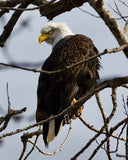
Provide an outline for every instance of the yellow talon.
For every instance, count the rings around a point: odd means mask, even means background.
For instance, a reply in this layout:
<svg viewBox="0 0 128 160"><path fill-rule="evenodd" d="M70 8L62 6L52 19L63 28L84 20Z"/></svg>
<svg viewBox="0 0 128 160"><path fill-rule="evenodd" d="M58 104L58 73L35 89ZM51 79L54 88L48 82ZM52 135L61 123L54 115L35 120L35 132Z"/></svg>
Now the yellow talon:
<svg viewBox="0 0 128 160"><path fill-rule="evenodd" d="M74 98L71 104L73 105L73 104L77 102L78 101Z"/></svg>
<svg viewBox="0 0 128 160"><path fill-rule="evenodd" d="M81 115L83 110L83 106L82 106L76 111L74 111L74 114L72 118L74 119L78 119L76 118ZM78 101L74 98L72 101L71 105L72 103L72 105L76 103Z"/></svg>
<svg viewBox="0 0 128 160"><path fill-rule="evenodd" d="M81 115L82 114L83 108L82 106L81 106L78 111Z"/></svg>
<svg viewBox="0 0 128 160"><path fill-rule="evenodd" d="M74 114L72 118L74 119L78 119L77 118Z"/></svg>

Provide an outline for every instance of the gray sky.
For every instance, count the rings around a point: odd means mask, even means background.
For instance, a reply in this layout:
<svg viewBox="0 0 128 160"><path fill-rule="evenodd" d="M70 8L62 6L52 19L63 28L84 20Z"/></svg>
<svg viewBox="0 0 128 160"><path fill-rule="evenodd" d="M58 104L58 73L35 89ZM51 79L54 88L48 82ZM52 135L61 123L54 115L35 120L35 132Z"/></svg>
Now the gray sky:
<svg viewBox="0 0 128 160"><path fill-rule="evenodd" d="M44 24L45 24L49 21L45 18L41 17L38 11L31 12L25 12L16 26L11 38L7 42L8 50L12 58L17 62L29 62L34 63L42 60L42 62L48 57L51 51L51 47L44 42L41 46L38 42L38 38L40 34L40 31ZM12 109L20 109L24 107L28 107L26 113L23 113L25 117L22 122L15 124L12 120L9 124L8 128L4 132L4 133L24 127L30 124L30 123L26 117L34 114L36 110L36 91L38 79L39 74L20 70L9 70L11 69L1 71L0 84L0 106L2 106L3 110L7 111L7 103L6 84L8 81L9 87L9 92ZM77 8L72 10L71 12L67 12L55 18L54 21L62 21L67 23L71 28L74 33L78 33L83 34L91 38L98 49L100 53L105 49L111 49L119 46L118 44L113 36L102 20L98 18L95 18L81 11ZM82 148L95 133L91 132L78 120L73 120L71 133L68 142L64 146L62 151L53 156L49 156L41 155L35 148L35 150L28 159L29 160L39 159L56 160L67 160L73 156L77 152ZM128 65L127 60L123 53L123 52L103 56L101 60L102 69L100 71L100 79L113 76L115 77L120 76L124 76L128 74ZM18 134L17 136L13 136L5 139L4 143L0 151L2 159L12 159L17 160L21 151L22 147L22 143L20 141L20 136L23 134ZM102 124L102 119L94 97L92 97L85 105L82 116L86 120L92 125L98 128L100 128ZM68 126L65 126L55 140L50 144L49 149L45 149L42 137L40 137L39 146L44 150L48 152L53 151L62 143L68 131ZM118 90L118 110L116 115L111 124L116 124L120 117L121 119L125 118L124 110L122 104L122 93L126 97L128 94L127 90L120 88ZM107 115L109 114L112 108L111 103L111 89L107 89L101 92L102 101ZM95 142L91 147L78 158L78 160L83 160L87 159L90 154L97 147ZM18 27L22 20L26 19L24 18L29 18L30 24L28 28L22 31L18 31ZM94 159L94 160L107 159L106 155L105 155L103 150L100 150ZM0 48L0 52L1 62L8 63L3 49ZM82 8L90 12L95 13L89 5L85 4ZM122 144L119 153L124 155L124 144ZM119 21L120 25L123 26L123 22ZM14 35L17 30L18 34ZM6 15L6 22L8 18ZM0 33L2 31L0 28ZM115 144L115 141L112 142Z"/></svg>

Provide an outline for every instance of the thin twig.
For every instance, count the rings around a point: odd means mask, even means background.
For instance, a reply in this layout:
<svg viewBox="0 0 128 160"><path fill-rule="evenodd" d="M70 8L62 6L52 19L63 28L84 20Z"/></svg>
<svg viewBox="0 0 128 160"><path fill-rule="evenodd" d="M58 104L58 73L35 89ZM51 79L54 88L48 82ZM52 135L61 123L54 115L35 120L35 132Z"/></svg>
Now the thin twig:
<svg viewBox="0 0 128 160"><path fill-rule="evenodd" d="M119 0L121 3L127 7L128 7L128 5L124 2L121 0Z"/></svg>
<svg viewBox="0 0 128 160"><path fill-rule="evenodd" d="M31 69L23 67L22 67L15 65L8 64L4 63L0 63L0 65L8 67L11 67L24 70L29 71L36 72L40 72L48 74L52 74L59 73L64 71L75 67L91 60L97 57L99 57L106 54L119 52L119 51L123 50L128 47L128 44L125 44L117 48L111 49L105 49L104 52L101 53L97 55L93 56L90 57L84 60L69 66L66 66L65 68L53 71L39 70L35 69Z"/></svg>
<svg viewBox="0 0 128 160"><path fill-rule="evenodd" d="M96 148L92 154L89 159L90 160L94 157L97 152L101 147L108 139L113 133L115 130L116 130L122 125L128 122L128 118L125 118L125 119L121 121L113 127L112 126L108 134L107 133L107 137L103 140L101 142ZM103 125L103 126L97 134L91 139L90 139L88 143L86 143L86 144L72 159L72 160L76 160L76 158L80 156L92 143L95 139L101 135L103 131L106 127L106 124ZM110 121L113 114L115 110L116 109L113 109L111 114L110 115L108 119L108 121ZM115 96L113 96L113 101L114 105L116 105L115 98ZM113 94L115 94L115 89L113 89ZM116 87L111 87L114 88Z"/></svg>
<svg viewBox="0 0 128 160"><path fill-rule="evenodd" d="M19 114L20 114L26 111L26 108L24 108L20 110L13 110L11 109L11 105L9 95L8 87L8 83L7 82L7 87L6 88L7 92L8 106L8 112L4 117L0 117L0 124L1 126L3 122L4 123L2 127L0 128L0 132L4 130L7 126L11 117L16 115Z"/></svg>
<svg viewBox="0 0 128 160"><path fill-rule="evenodd" d="M39 137L39 135L37 135L33 146L31 150L29 152L24 159L25 160L27 159L30 154L31 154L34 149L36 144Z"/></svg>
<svg viewBox="0 0 128 160"><path fill-rule="evenodd" d="M27 148L27 142L26 140L23 144L23 147L22 152L19 159L17 160L22 160Z"/></svg>
<svg viewBox="0 0 128 160"><path fill-rule="evenodd" d="M116 95L117 89L118 88L114 87L112 89L112 98L113 108L111 113L107 119L108 119L109 122L115 114L115 113L117 109L117 102Z"/></svg>
<svg viewBox="0 0 128 160"><path fill-rule="evenodd" d="M95 94L97 102L98 105L101 112L101 113L103 120L104 124L106 124L106 129L105 127L106 133L106 138L109 131L109 127L108 123L109 123L107 120L106 115L104 111L104 109L100 99L99 92ZM112 160L112 158L110 154L110 138L108 138L107 141L107 150L105 150L108 157L108 160Z"/></svg>
<svg viewBox="0 0 128 160"><path fill-rule="evenodd" d="M115 0L113 0L117 10L117 14L126 22L126 20L122 14L121 13Z"/></svg>
<svg viewBox="0 0 128 160"><path fill-rule="evenodd" d="M88 141L84 147L76 154L75 155L75 156L70 159L72 160L76 160L76 158L80 156L90 145L94 142L96 138L100 136L103 131L105 127L105 125L103 125L99 132L92 138Z"/></svg>
<svg viewBox="0 0 128 160"><path fill-rule="evenodd" d="M122 18L119 14L112 6L108 4L108 5L113 11L114 12L118 15L119 15L119 17L114 19L118 20L122 20ZM128 18L128 16L123 16L123 18Z"/></svg>
<svg viewBox="0 0 128 160"><path fill-rule="evenodd" d="M106 117L103 106L100 99L99 93L98 91L95 95L97 102L98 105L103 119L104 123L106 123Z"/></svg>
<svg viewBox="0 0 128 160"><path fill-rule="evenodd" d="M40 153L47 155L53 155L57 153L62 150L62 149L64 145L67 141L71 131L72 126L71 128L71 122L70 120L70 124L69 128L68 133L65 139L58 149L52 152L48 153L47 153L42 150L35 144L30 140L28 138L28 142L32 144L33 144L33 146L37 148Z"/></svg>
<svg viewBox="0 0 128 160"><path fill-rule="evenodd" d="M9 94L8 87L8 82L7 85L7 92L8 104L8 114L11 109L11 106Z"/></svg>
<svg viewBox="0 0 128 160"><path fill-rule="evenodd" d="M80 116L79 117L79 118L84 125L91 130L95 132L99 132L100 130L93 127L95 126L91 125L87 122ZM117 139L118 138L120 140L125 141L127 140L122 137L120 137L116 135L112 135L113 138ZM102 133L105 134L106 134L106 131L104 129Z"/></svg>
<svg viewBox="0 0 128 160"><path fill-rule="evenodd" d="M126 126L126 124L124 124L122 128L120 133L116 138L117 141L116 148L115 150L109 152L109 153L113 153L117 152L119 147L119 143L120 137L124 130ZM103 149L107 152L109 151L104 148L101 149ZM126 139L125 140L126 142ZM99 143L98 142L98 144L99 144Z"/></svg>
<svg viewBox="0 0 128 160"><path fill-rule="evenodd" d="M104 4L101 7L97 6L97 2L99 1L96 0L88 0L88 2L95 10L100 16L102 18L106 25L110 30L111 31L121 47L122 44L124 44L128 43L128 38L126 34L125 34L123 29L121 27L117 22L115 18ZM123 51L127 58L128 58L128 48L124 50Z"/></svg>
<svg viewBox="0 0 128 160"><path fill-rule="evenodd" d="M92 14L92 13L85 10L79 7L78 8L78 9L87 14L91 16L97 18L101 18L99 16Z"/></svg>
<svg viewBox="0 0 128 160"><path fill-rule="evenodd" d="M83 12L88 14L96 18L100 18L100 17L93 14L79 7L74 3L73 2L72 0L69 0L74 7L76 7Z"/></svg>
<svg viewBox="0 0 128 160"><path fill-rule="evenodd" d="M114 131L116 131L119 127L125 123L127 123L127 122L123 120L124 121L121 121L113 127L110 129L110 131L105 139L101 141L101 142L96 148L88 160L91 160L96 154L103 144L107 141L108 137L110 137ZM128 122L128 118L126 118L127 120Z"/></svg>
<svg viewBox="0 0 128 160"><path fill-rule="evenodd" d="M123 126L119 135L117 138L117 143L115 151L110 151L112 152L110 153L114 152L113 153L118 151L119 145L119 139L124 130L126 126L126 124L123 125L125 126Z"/></svg>

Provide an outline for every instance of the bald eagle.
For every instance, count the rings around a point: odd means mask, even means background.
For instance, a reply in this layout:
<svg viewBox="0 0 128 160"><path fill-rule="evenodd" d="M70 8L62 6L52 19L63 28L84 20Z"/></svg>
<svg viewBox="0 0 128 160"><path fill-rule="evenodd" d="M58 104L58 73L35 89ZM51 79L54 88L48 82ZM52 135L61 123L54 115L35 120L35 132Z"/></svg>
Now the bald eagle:
<svg viewBox="0 0 128 160"><path fill-rule="evenodd" d="M69 106L72 102L74 98L78 99L89 90L93 87L97 79L99 79L99 75L98 71L100 67L98 58L95 59L77 66L68 70L50 75L45 73L40 73L38 84L37 93L37 97L38 103L37 101L36 121L38 122L46 119L53 115L57 115ZM46 25L42 28L40 37L39 38L39 43L46 41L47 43L52 45L52 51L50 55L43 64L42 69L48 71L55 71L60 69L64 69L66 67L74 64L85 59L94 55L98 54L98 50L94 45L91 39L83 35L78 34L74 35L70 29L65 23L60 23L54 22ZM43 127L43 136L44 142L46 146L55 138L60 130L63 123L64 115L60 117L44 124Z"/></svg>

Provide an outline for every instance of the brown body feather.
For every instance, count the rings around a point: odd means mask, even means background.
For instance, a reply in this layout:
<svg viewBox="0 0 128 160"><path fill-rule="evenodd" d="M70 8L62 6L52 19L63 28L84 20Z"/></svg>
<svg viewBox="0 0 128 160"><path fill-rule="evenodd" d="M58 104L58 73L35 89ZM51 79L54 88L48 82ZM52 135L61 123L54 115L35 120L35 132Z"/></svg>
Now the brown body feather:
<svg viewBox="0 0 128 160"><path fill-rule="evenodd" d="M96 81L99 77L98 71L100 66L98 58L95 58L95 59L68 70L66 70L63 72L58 73L49 75L44 73L40 74L37 93L38 97L38 104L37 108L36 117L37 122L45 119L51 116L51 115L55 115L59 113L69 106L75 96L78 99L81 95L87 91L94 85ZM59 41L55 46L51 54L47 59L43 65L42 68L43 70L52 71L64 68L64 67L69 66L85 59L94 55L98 54L98 51L91 40L87 37L82 35L75 35L71 36L68 36ZM49 123L47 123L43 125L43 135L44 141L47 146L48 143L48 139L47 139L49 127ZM55 120L55 136L57 135L64 116L61 117Z"/></svg>

